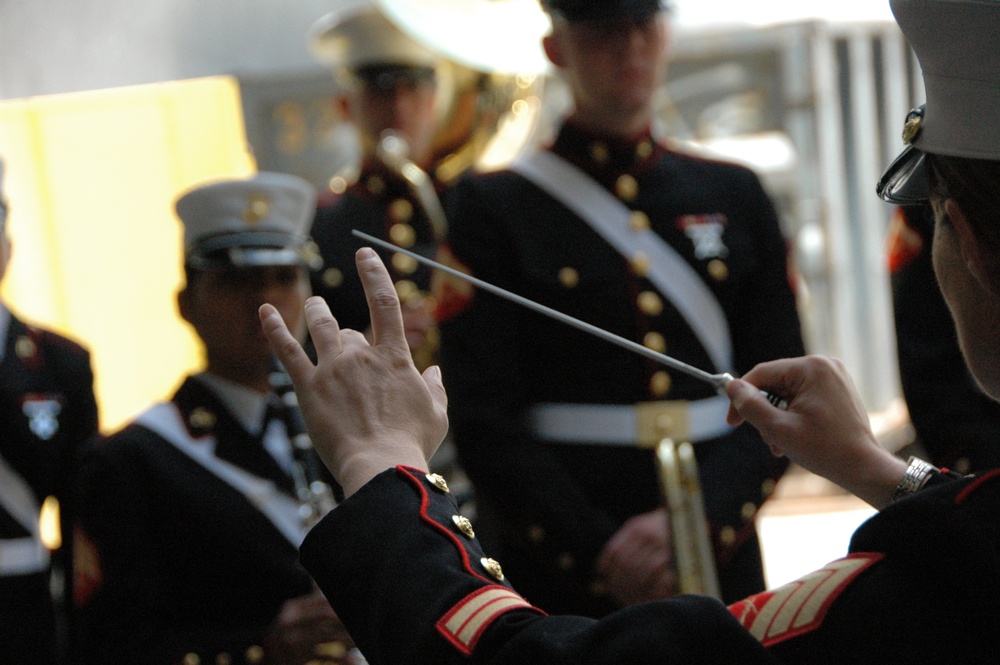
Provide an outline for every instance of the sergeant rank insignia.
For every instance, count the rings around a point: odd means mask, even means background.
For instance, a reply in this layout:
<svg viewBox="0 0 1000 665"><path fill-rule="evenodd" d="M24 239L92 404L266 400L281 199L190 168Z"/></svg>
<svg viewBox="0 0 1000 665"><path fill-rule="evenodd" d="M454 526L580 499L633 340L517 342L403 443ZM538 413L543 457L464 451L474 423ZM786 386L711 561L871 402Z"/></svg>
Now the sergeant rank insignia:
<svg viewBox="0 0 1000 665"><path fill-rule="evenodd" d="M883 558L882 553L854 553L844 558L836 560L819 569L783 586L755 595L729 606L729 610L744 627L766 647L814 630L821 625L831 605L859 574Z"/></svg>

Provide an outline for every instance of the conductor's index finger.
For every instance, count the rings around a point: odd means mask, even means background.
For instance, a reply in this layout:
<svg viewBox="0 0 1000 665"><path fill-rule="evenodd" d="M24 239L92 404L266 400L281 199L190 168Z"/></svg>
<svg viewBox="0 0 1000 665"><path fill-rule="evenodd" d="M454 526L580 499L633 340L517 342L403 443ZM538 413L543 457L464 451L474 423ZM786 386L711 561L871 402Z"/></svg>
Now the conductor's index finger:
<svg viewBox="0 0 1000 665"><path fill-rule="evenodd" d="M313 366L302 347L288 329L279 312L271 304L263 304L259 309L259 315L262 327L272 351L287 371L294 382L303 379Z"/></svg>
<svg viewBox="0 0 1000 665"><path fill-rule="evenodd" d="M404 329L399 299L391 278L381 259L371 248L363 247L356 254L356 264L365 292L370 314L373 345L390 345L408 349Z"/></svg>

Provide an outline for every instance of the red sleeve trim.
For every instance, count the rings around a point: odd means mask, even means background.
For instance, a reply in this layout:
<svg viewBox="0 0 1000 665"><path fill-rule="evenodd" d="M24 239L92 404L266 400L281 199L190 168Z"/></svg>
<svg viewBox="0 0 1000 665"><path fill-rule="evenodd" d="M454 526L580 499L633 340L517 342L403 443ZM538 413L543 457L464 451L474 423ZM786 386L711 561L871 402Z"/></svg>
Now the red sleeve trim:
<svg viewBox="0 0 1000 665"><path fill-rule="evenodd" d="M414 486L420 497L420 516L423 521L436 530L452 543L458 552L464 570L469 574L489 584L494 584L494 580L488 578L473 569L466 550L464 546L453 532L430 517L428 513L429 499L427 487L423 478L426 472L403 466L397 466L396 471Z"/></svg>
<svg viewBox="0 0 1000 665"><path fill-rule="evenodd" d="M972 493L980 487L1000 477L1000 469L994 469L978 477L961 491L956 497L955 504L960 505L965 502Z"/></svg>

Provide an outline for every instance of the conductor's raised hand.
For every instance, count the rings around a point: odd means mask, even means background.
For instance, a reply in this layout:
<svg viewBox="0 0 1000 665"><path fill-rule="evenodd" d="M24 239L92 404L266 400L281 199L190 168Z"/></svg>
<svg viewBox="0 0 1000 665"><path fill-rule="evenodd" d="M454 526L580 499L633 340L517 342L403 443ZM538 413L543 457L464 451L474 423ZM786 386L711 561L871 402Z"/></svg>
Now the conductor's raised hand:
<svg viewBox="0 0 1000 665"><path fill-rule="evenodd" d="M291 334L275 308L265 303L260 310L261 323L272 349L290 375L314 447L348 496L382 471L400 464L424 469L447 432L447 399L438 366L429 367L422 375L415 368L405 336L398 297L390 277L380 258L370 248L361 248L356 255L356 264L364 287L371 315L372 344L359 332L340 328L324 299L315 296L305 302L305 318L318 354L315 366Z"/></svg>

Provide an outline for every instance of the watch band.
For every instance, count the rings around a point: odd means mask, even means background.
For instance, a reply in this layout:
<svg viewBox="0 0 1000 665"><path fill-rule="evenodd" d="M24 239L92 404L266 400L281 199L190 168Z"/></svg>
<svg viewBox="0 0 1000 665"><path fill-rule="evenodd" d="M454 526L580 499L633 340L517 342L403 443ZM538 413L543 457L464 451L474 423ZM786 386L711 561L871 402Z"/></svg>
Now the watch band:
<svg viewBox="0 0 1000 665"><path fill-rule="evenodd" d="M910 495L920 490L928 481L935 472L940 471L936 467L918 458L911 456L908 461L908 466L902 478L892 494L891 501L893 502Z"/></svg>

